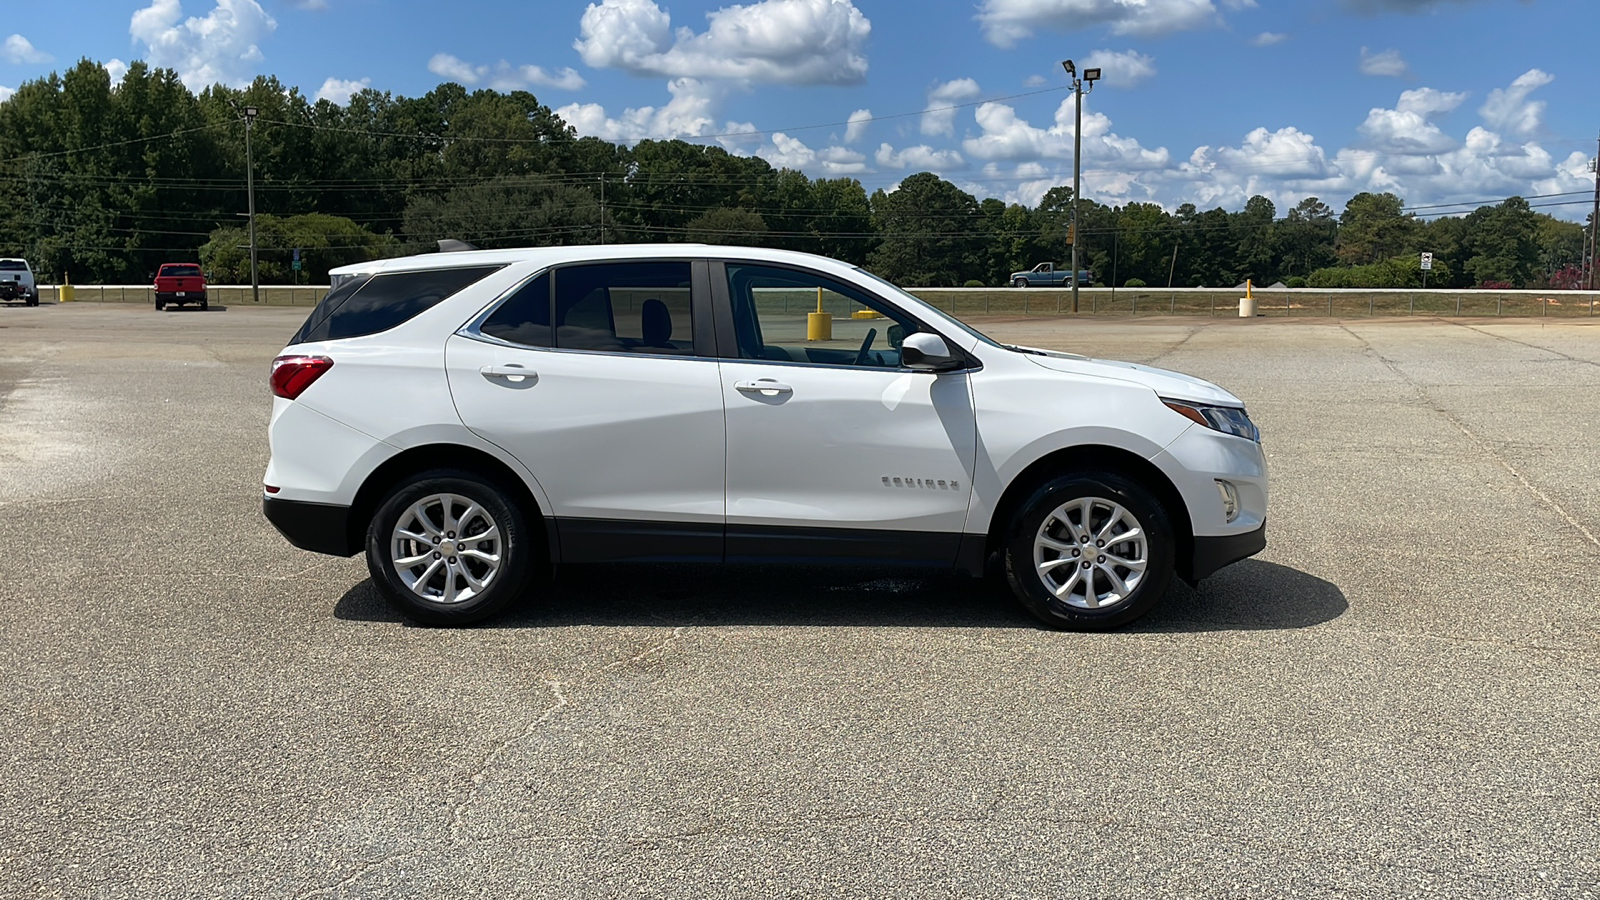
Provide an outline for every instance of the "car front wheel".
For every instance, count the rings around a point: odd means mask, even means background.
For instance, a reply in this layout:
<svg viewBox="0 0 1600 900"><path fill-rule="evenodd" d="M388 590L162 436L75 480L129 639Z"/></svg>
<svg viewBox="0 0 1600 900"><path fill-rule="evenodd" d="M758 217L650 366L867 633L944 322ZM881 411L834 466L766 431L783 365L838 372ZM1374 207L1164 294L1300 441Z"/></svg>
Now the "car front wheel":
<svg viewBox="0 0 1600 900"><path fill-rule="evenodd" d="M1175 544L1170 518L1158 500L1139 483L1115 471L1091 471L1056 477L1038 487L1026 500L1015 517L1004 550L1005 573L1011 589L1025 608L1049 626L1091 632L1123 626L1146 614L1166 593L1173 575Z"/></svg>
<svg viewBox="0 0 1600 900"><path fill-rule="evenodd" d="M1013 286L1017 288L1025 288L1030 284L1026 278L1019 277L1013 280Z"/></svg>
<svg viewBox="0 0 1600 900"><path fill-rule="evenodd" d="M422 473L396 487L380 505L369 526L366 543L369 571L381 592L411 620L432 625L465 625L493 617L524 590L534 570L535 538L522 511L500 486L475 474L453 470L438 470Z"/></svg>

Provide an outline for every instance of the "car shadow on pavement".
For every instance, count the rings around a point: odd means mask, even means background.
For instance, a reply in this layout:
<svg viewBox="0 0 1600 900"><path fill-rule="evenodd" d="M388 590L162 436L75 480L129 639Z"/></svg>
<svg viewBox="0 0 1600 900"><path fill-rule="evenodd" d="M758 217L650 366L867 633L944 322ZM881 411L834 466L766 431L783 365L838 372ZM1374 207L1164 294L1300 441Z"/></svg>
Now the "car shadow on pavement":
<svg viewBox="0 0 1600 900"><path fill-rule="evenodd" d="M661 565L569 566L498 617L478 627L493 628L641 625L741 625L1041 628L1005 590L987 582L917 571L888 573L832 568ZM1137 633L1296 629L1331 621L1349 607L1336 585L1294 569L1264 561L1246 560L1218 573L1195 589L1177 583L1160 606L1127 630ZM412 624L386 603L369 578L351 588L334 606L337 619Z"/></svg>
<svg viewBox="0 0 1600 900"><path fill-rule="evenodd" d="M182 313L223 312L227 311L228 307L216 304L211 304L208 308L202 309L197 306L168 306L163 311L169 313Z"/></svg>

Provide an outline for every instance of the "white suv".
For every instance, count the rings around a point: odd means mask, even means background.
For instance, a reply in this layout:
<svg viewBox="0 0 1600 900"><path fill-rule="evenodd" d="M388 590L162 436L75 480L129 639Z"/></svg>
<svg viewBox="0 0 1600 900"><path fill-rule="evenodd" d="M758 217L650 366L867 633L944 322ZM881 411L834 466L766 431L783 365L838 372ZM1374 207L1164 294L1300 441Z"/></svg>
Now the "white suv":
<svg viewBox="0 0 1600 900"><path fill-rule="evenodd" d="M1079 629L1110 628L1133 620L1162 598L1174 573L1192 582L1264 548L1268 477L1257 431L1237 397L1205 381L1144 366L1000 345L866 271L834 260L787 251L677 244L567 247L432 254L336 269L333 288L274 362L264 513L296 547L345 557L365 549L374 581L409 617L432 624L472 623L498 612L551 564L606 562L833 562L1003 573L1022 605L1048 624Z"/></svg>

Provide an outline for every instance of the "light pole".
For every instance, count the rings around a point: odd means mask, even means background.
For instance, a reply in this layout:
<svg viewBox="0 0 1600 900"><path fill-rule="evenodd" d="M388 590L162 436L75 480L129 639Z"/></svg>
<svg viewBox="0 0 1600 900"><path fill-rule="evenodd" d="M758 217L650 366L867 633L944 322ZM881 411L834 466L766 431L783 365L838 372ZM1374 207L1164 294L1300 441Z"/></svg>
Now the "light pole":
<svg viewBox="0 0 1600 900"><path fill-rule="evenodd" d="M260 303L257 259L258 255L253 180L253 165L252 130L253 122L259 112L258 107L248 106L243 111L245 122L247 161L247 185L250 253L250 262L253 302Z"/></svg>
<svg viewBox="0 0 1600 900"><path fill-rule="evenodd" d="M1069 228L1071 251L1072 308L1074 314L1079 313L1079 280L1078 215L1081 169L1081 115L1083 96L1092 91L1093 83L1101 77L1101 68L1086 68L1079 79L1073 60L1066 60L1061 63L1071 81L1075 96L1074 171L1071 222ZM1084 82L1088 82L1088 89L1084 89Z"/></svg>

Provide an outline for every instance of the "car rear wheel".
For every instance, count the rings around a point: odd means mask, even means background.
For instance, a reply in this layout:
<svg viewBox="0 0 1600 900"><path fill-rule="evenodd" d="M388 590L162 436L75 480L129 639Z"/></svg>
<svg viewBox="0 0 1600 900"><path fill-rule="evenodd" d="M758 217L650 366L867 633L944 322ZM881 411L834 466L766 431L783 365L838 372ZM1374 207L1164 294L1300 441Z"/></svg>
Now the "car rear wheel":
<svg viewBox="0 0 1600 900"><path fill-rule="evenodd" d="M207 298L202 298L199 302L199 308L203 311L209 308Z"/></svg>
<svg viewBox="0 0 1600 900"><path fill-rule="evenodd" d="M155 301L155 308L158 312L164 310L166 304L164 300L158 298Z"/></svg>
<svg viewBox="0 0 1600 900"><path fill-rule="evenodd" d="M1048 626L1092 632L1122 626L1146 614L1166 594L1174 572L1175 542L1169 516L1158 500L1139 483L1114 471L1089 471L1056 477L1038 487L1022 505L1014 520L1003 552L1007 582L1022 605Z"/></svg>
<svg viewBox="0 0 1600 900"><path fill-rule="evenodd" d="M447 626L470 624L495 616L525 589L534 570L535 536L518 506L502 487L475 474L456 470L434 470L417 475L393 489L370 521L366 542L369 571L380 590L405 616L423 624Z"/></svg>

